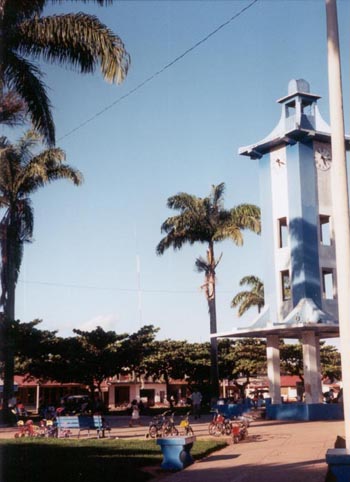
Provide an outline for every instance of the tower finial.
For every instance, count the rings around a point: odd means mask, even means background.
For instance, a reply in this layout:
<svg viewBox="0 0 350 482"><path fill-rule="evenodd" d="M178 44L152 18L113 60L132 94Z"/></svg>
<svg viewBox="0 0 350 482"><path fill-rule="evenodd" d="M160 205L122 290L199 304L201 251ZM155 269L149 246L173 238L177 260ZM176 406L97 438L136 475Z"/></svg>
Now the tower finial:
<svg viewBox="0 0 350 482"><path fill-rule="evenodd" d="M306 80L302 79L293 79L289 81L288 86L288 95L295 94L293 93L299 92L306 93L310 93L310 85Z"/></svg>

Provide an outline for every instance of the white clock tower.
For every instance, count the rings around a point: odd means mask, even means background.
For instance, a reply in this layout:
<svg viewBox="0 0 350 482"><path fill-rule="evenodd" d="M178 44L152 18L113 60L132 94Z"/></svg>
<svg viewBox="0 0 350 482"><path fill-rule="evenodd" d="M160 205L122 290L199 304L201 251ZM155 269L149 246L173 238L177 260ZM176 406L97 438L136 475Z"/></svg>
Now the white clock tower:
<svg viewBox="0 0 350 482"><path fill-rule="evenodd" d="M319 340L339 336L336 277L336 258L332 217L332 204L331 173L332 167L330 126L322 119L317 106L319 96L311 93L309 83L302 79L289 81L288 95L278 100L282 108L281 118L274 130L264 139L254 144L239 149L240 154L259 160L260 191L262 228L262 257L265 263L263 276L265 296L265 308L250 327L219 335L234 337L253 336L267 338L268 371L272 403L278 405L281 401L280 389L279 342L281 338L301 339L303 347L305 405L320 404L322 400ZM310 411L305 417L311 419L318 416L312 414L309 406ZM350 148L349 138L345 138L346 148Z"/></svg>

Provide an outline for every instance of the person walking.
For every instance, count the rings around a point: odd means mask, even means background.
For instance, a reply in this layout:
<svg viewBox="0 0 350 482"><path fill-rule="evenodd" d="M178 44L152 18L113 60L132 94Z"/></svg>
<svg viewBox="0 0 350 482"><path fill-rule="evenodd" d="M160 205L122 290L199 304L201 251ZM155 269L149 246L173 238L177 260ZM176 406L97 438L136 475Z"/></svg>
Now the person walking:
<svg viewBox="0 0 350 482"><path fill-rule="evenodd" d="M197 388L192 394L191 397L194 417L195 419L200 418L201 414L201 409L202 395Z"/></svg>

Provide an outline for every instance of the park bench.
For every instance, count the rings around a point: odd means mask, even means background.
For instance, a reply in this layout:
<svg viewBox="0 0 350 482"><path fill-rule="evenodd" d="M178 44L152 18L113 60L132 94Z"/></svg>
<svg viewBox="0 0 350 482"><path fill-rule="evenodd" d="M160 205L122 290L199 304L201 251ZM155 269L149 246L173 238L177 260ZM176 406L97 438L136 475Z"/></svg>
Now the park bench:
<svg viewBox="0 0 350 482"><path fill-rule="evenodd" d="M91 430L96 430L98 438L103 438L105 434L105 429L103 421L101 415L95 415L91 416L85 415L77 415L73 416L57 416L58 437L68 437L73 434L71 434L70 430L78 430L78 439L80 436L80 432L87 430L89 435Z"/></svg>

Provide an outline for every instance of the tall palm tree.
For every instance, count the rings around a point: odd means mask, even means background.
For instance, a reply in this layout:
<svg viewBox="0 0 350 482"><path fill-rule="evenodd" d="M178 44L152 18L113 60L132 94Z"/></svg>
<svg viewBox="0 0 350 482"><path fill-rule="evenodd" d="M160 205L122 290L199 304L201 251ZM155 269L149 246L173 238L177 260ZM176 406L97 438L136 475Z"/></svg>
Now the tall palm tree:
<svg viewBox="0 0 350 482"><path fill-rule="evenodd" d="M249 309L255 305L258 309L259 314L264 304L264 287L263 283L259 277L251 275L249 275L242 278L239 283L241 287L242 286L247 285L251 287L251 289L242 291L238 293L234 297L231 302L231 307L236 309L239 305L238 316L241 316Z"/></svg>
<svg viewBox="0 0 350 482"><path fill-rule="evenodd" d="M98 20L95 16L82 13L46 16L41 16L48 0L0 0L0 103L3 93L7 89L15 91L24 102L35 129L39 131L50 145L55 144L55 132L50 103L40 68L31 60L44 60L54 64L69 65L83 73L89 73L94 72L99 63L104 79L110 82L118 82L122 81L127 72L130 59L120 38ZM92 0L101 5L112 2L106 0Z"/></svg>
<svg viewBox="0 0 350 482"><path fill-rule="evenodd" d="M80 172L66 164L64 152L58 148L50 148L35 154L39 141L39 136L32 131L28 131L16 144L11 144L6 137L0 137L0 208L3 214L0 224L0 238L1 260L0 275L2 292L0 298L0 307L3 307L2 330L9 337L4 354L4 398L3 405L6 411L9 397L13 391L13 351L10 338L11 325L15 319L15 290L22 259L24 243L31 242L33 231L33 209L30 197L40 188L59 179L66 179L78 186L82 181L82 176Z"/></svg>
<svg viewBox="0 0 350 482"><path fill-rule="evenodd" d="M260 233L260 210L257 206L249 204L243 204L228 210L223 207L224 182L216 186L212 186L212 191L208 197L201 198L185 193L180 193L167 199L167 206L171 209L179 210L180 214L169 218L161 225L161 231L167 235L161 240L156 249L158 255L162 255L167 248L181 249L184 244L192 244L199 242L207 245L207 251L206 260L200 257L196 261L196 267L199 272L204 272L205 280L203 287L207 298L210 321L210 334L217 333L215 285L216 281L216 268L222 257L216 259L214 253L214 244L229 238L237 245L243 245L243 235L242 231L247 229ZM211 380L213 396L219 396L218 355L216 338L211 338Z"/></svg>

